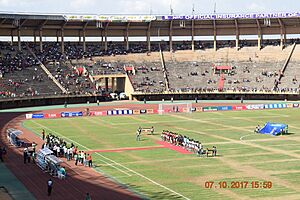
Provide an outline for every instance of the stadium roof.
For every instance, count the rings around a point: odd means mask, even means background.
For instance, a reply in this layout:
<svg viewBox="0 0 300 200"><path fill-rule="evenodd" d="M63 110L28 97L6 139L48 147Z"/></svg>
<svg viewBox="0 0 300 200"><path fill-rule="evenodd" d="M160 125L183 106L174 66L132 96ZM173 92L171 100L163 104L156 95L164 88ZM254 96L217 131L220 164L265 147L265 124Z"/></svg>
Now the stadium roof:
<svg viewBox="0 0 300 200"><path fill-rule="evenodd" d="M257 13L239 14L210 14L169 16L139 15L111 15L67 14L20 13L0 13L0 36L9 36L16 35L17 31L22 31L21 36L31 36L36 35L36 31L43 30L43 36L56 37L63 31L64 36L69 37L73 37L82 34L83 29L86 37L97 37L107 35L111 37L123 37L128 33L129 37L145 37L148 31L150 36L190 36L192 33L196 36L229 35L257 35L259 31L262 34L299 34L300 22L300 12L282 13L269 13L261 14Z"/></svg>
<svg viewBox="0 0 300 200"><path fill-rule="evenodd" d="M136 22L160 20L224 20L229 19L227 20L238 19L249 19L282 18L300 18L300 12L281 12L275 13L277 12L271 13L222 13L190 15L162 15L158 16L152 15L109 15L87 14L76 14L68 13L64 14L44 13L24 13L20 12L16 13L8 13L0 12L0 18L19 19L41 19L54 20L77 21L106 21L114 22L112 21L131 22L129 21Z"/></svg>

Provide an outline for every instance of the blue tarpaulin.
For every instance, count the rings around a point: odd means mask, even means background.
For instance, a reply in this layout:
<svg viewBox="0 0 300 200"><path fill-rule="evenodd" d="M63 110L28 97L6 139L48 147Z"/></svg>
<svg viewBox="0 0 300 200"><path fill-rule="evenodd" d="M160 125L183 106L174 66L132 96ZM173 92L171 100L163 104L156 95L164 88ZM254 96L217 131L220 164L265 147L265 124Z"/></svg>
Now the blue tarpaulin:
<svg viewBox="0 0 300 200"><path fill-rule="evenodd" d="M281 131L282 130L286 132L288 126L286 124L274 123L267 122L263 128L261 129L260 129L259 133L264 134L271 134L275 136L275 135L279 135Z"/></svg>

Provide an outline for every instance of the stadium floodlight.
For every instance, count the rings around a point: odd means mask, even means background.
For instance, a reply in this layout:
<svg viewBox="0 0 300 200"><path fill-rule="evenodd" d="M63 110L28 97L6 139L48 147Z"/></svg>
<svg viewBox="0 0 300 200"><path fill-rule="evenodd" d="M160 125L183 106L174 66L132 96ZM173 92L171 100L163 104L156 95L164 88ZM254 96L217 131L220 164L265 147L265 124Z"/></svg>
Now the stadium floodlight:
<svg viewBox="0 0 300 200"><path fill-rule="evenodd" d="M171 0L170 7L170 15L172 15L173 17L174 11L172 5L172 0Z"/></svg>
<svg viewBox="0 0 300 200"><path fill-rule="evenodd" d="M192 15L194 15L195 10L195 6L193 2L192 9Z"/></svg>

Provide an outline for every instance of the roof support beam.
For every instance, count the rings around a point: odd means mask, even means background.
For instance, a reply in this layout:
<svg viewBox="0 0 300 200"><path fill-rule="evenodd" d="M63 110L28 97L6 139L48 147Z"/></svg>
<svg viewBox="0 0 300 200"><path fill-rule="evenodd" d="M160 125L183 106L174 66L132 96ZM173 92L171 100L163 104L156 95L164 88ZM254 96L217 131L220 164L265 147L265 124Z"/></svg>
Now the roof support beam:
<svg viewBox="0 0 300 200"><path fill-rule="evenodd" d="M83 29L83 51L86 52L86 28L89 22L88 21L84 24Z"/></svg>
<svg viewBox="0 0 300 200"><path fill-rule="evenodd" d="M13 46L14 40L14 29L11 29L11 46Z"/></svg>
<svg viewBox="0 0 300 200"><path fill-rule="evenodd" d="M171 20L169 26L169 49L171 53L173 50L173 44L172 40L173 32L173 20Z"/></svg>
<svg viewBox="0 0 300 200"><path fill-rule="evenodd" d="M41 29L43 29L46 24L48 20L44 20L39 26L38 28Z"/></svg>
<svg viewBox="0 0 300 200"><path fill-rule="evenodd" d="M191 30L191 41L192 43L191 42L192 51L195 51L194 38L194 22L196 21L192 20L191 23L192 23Z"/></svg>
<svg viewBox="0 0 300 200"><path fill-rule="evenodd" d="M0 21L0 25L1 25L8 19L5 18Z"/></svg>
<svg viewBox="0 0 300 200"><path fill-rule="evenodd" d="M43 50L43 43L42 38L43 34L42 33L42 29L40 29L39 32L39 45L40 49L39 47L40 51L41 53Z"/></svg>
<svg viewBox="0 0 300 200"><path fill-rule="evenodd" d="M107 32L109 24L109 22L107 22L104 29L105 45L104 43L105 47L104 49L105 49L106 52L108 49L108 45L107 36Z"/></svg>
<svg viewBox="0 0 300 200"><path fill-rule="evenodd" d="M125 34L124 39L125 44L125 48L128 52L129 48L129 32L130 22L128 22L126 26Z"/></svg>
<svg viewBox="0 0 300 200"><path fill-rule="evenodd" d="M217 51L217 31L216 22L217 21L213 20L213 26L214 40L214 51Z"/></svg>
<svg viewBox="0 0 300 200"><path fill-rule="evenodd" d="M21 51L22 50L21 47L21 30L19 27L17 30L18 44L18 50Z"/></svg>
<svg viewBox="0 0 300 200"><path fill-rule="evenodd" d="M239 48L239 35L240 37L239 32L239 28L237 19L235 19L235 23L236 33L236 43L235 41L236 45L236 49L238 52Z"/></svg>
<svg viewBox="0 0 300 200"><path fill-rule="evenodd" d="M258 36L258 49L261 50L262 46L261 44L263 39L262 38L262 33L261 26L258 19L256 19L257 26Z"/></svg>
<svg viewBox="0 0 300 200"><path fill-rule="evenodd" d="M278 22L280 25L280 46L282 50L284 49L286 40L286 29L284 24L280 18L278 18Z"/></svg>
<svg viewBox="0 0 300 200"><path fill-rule="evenodd" d="M147 40L148 52L151 52L151 22L148 23L147 36Z"/></svg>
<svg viewBox="0 0 300 200"><path fill-rule="evenodd" d="M26 23L27 19L25 19L20 23L19 28L20 28Z"/></svg>
<svg viewBox="0 0 300 200"><path fill-rule="evenodd" d="M61 26L61 53L64 54L64 29L67 23L67 21L64 21Z"/></svg>

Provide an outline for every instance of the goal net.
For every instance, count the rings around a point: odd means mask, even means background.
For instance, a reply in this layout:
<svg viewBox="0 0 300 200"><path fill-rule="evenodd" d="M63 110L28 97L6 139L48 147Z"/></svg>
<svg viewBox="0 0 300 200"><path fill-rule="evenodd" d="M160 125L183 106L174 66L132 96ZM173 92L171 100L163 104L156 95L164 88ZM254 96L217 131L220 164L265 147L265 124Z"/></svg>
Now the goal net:
<svg viewBox="0 0 300 200"><path fill-rule="evenodd" d="M166 103L164 104L159 104L158 113L160 114L175 113L180 112L191 113L192 111L192 103Z"/></svg>

